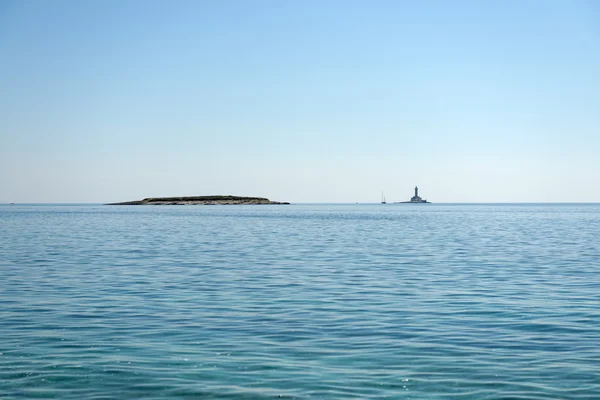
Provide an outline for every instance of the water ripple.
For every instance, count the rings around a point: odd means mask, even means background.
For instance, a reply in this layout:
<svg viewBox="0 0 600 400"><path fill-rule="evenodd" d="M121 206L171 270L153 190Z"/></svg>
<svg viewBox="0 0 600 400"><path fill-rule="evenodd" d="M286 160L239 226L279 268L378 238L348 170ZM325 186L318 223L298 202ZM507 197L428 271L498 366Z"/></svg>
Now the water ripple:
<svg viewBox="0 0 600 400"><path fill-rule="evenodd" d="M476 205L380 206L309 205L284 207L166 207L34 206L0 206L0 399L45 398L76 399L148 398L265 399L587 399L600 398L600 280L598 275L600 216L599 205Z"/></svg>

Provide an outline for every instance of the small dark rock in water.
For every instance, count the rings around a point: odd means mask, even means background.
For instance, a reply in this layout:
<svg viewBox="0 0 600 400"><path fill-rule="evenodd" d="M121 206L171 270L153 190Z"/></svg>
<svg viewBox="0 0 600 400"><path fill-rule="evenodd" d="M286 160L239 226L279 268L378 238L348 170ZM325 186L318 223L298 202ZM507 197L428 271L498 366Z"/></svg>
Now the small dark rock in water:
<svg viewBox="0 0 600 400"><path fill-rule="evenodd" d="M210 196L201 196L179 197L151 198L147 198L142 200L107 204L108 205L246 205L269 204L291 204L288 202L278 202L272 201L266 198L254 197L242 197L226 195L214 195Z"/></svg>

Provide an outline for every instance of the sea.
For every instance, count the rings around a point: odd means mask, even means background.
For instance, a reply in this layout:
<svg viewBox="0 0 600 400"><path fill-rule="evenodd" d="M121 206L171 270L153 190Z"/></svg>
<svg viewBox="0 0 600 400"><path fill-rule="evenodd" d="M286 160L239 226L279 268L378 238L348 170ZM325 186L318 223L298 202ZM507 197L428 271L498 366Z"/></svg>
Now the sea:
<svg viewBox="0 0 600 400"><path fill-rule="evenodd" d="M0 399L516 399L600 399L600 204L310 204L235 206L164 206L22 205L0 205Z"/></svg>

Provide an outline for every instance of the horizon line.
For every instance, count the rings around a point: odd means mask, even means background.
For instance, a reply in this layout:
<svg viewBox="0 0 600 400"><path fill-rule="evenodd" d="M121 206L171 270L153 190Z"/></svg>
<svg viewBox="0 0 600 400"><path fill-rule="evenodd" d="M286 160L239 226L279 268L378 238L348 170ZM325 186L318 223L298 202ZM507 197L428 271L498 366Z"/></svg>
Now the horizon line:
<svg viewBox="0 0 600 400"><path fill-rule="evenodd" d="M504 201L478 202L473 202L464 201L460 202L433 202L423 203L424 204L450 205L465 204L600 204L600 201L580 201L576 202L570 201L536 201L508 202ZM401 202L387 202L386 204L382 204L379 202L327 202L297 202L289 201L290 205L297 204L311 205L320 204L343 205L382 205L405 204L421 204L421 203ZM0 205L106 205L106 202L1 202Z"/></svg>

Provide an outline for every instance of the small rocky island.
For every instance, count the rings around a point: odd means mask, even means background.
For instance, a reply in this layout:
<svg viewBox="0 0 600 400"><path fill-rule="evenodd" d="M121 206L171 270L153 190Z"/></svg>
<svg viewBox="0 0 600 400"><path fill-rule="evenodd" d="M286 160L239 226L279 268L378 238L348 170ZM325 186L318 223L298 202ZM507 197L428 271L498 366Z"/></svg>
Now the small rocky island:
<svg viewBox="0 0 600 400"><path fill-rule="evenodd" d="M291 204L288 202L280 202L272 201L266 198L254 197L243 197L227 195L212 195L210 196L171 197L153 198L148 198L141 200L106 204L109 205L250 205L273 204Z"/></svg>

